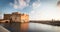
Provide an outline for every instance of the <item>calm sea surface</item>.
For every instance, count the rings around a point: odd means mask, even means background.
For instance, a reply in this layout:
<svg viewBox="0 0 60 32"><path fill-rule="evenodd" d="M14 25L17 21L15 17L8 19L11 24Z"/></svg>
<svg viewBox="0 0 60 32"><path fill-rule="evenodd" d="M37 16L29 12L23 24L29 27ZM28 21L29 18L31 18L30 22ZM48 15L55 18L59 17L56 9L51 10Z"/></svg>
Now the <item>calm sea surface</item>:
<svg viewBox="0 0 60 32"><path fill-rule="evenodd" d="M7 24L3 23L5 24L0 24L1 25L3 26L12 32L60 32L60 27L58 26L54 26L45 24L35 23L5 23Z"/></svg>
<svg viewBox="0 0 60 32"><path fill-rule="evenodd" d="M60 27L56 26L49 25L37 23L29 23L29 30L32 32L60 32Z"/></svg>

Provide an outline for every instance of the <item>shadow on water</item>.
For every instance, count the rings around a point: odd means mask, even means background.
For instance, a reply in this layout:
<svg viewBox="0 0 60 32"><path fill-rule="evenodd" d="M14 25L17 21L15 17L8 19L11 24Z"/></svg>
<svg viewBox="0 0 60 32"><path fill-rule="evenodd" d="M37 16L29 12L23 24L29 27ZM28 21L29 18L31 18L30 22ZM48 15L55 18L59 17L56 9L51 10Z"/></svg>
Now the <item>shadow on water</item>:
<svg viewBox="0 0 60 32"><path fill-rule="evenodd" d="M0 23L0 25L4 26L4 27L12 32L27 32L28 30L28 23L23 23L17 22L13 22L11 23Z"/></svg>

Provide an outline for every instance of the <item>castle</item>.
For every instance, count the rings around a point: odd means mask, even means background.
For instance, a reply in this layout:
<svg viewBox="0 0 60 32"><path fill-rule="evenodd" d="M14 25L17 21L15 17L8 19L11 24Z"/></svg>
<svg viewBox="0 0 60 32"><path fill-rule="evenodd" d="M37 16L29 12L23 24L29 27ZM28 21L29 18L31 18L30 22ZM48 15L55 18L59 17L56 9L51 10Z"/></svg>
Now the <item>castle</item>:
<svg viewBox="0 0 60 32"><path fill-rule="evenodd" d="M4 19L2 20L0 20L0 22L21 22L21 23L25 22L29 22L29 15L23 13L22 15L22 13L14 12L11 14L4 14Z"/></svg>

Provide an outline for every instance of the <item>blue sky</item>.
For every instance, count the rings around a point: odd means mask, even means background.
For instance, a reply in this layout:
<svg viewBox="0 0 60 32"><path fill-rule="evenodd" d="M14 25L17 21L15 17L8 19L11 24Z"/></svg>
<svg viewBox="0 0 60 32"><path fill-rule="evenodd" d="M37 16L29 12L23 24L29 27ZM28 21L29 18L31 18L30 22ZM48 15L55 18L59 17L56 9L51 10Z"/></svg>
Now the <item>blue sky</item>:
<svg viewBox="0 0 60 32"><path fill-rule="evenodd" d="M4 13L9 13L17 11L18 13L18 11L23 12L29 13L32 9L32 3L38 0L30 0L29 2L29 6L24 7L23 9L19 8L15 9L14 7L13 9L13 6L15 3L14 4L15 0L0 0L0 12ZM15 1L18 2L18 0ZM26 1L25 0L25 2L26 2ZM18 4L18 3L17 2L17 4ZM7 11L8 12L6 12L6 11Z"/></svg>
<svg viewBox="0 0 60 32"><path fill-rule="evenodd" d="M19 12L26 13L30 15L29 19L34 20L47 20L56 19L60 19L59 11L60 12L58 9L57 11L57 2L60 0L0 0L0 18L3 18L3 14L6 13ZM56 17L56 15L57 15L57 16Z"/></svg>

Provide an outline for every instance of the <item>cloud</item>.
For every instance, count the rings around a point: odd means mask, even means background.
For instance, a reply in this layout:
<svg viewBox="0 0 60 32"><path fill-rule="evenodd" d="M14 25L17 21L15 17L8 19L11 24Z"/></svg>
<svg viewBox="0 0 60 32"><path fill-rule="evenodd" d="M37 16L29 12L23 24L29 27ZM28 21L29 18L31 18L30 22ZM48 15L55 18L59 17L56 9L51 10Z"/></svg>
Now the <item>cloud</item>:
<svg viewBox="0 0 60 32"><path fill-rule="evenodd" d="M38 20L40 17L40 12L42 11L39 11L39 8L41 4L40 0L35 0L37 1L33 2L32 7L33 10L29 13L30 17L29 16L30 20Z"/></svg>
<svg viewBox="0 0 60 32"><path fill-rule="evenodd" d="M12 5L14 9L22 9L28 6L29 6L29 4L30 0L14 0L14 3L10 3L10 5Z"/></svg>
<svg viewBox="0 0 60 32"><path fill-rule="evenodd" d="M41 11L34 10L29 13L30 17L29 16L30 20L39 20L40 16L41 12L40 14Z"/></svg>
<svg viewBox="0 0 60 32"><path fill-rule="evenodd" d="M58 10L60 10L60 0L58 0L57 3Z"/></svg>
<svg viewBox="0 0 60 32"><path fill-rule="evenodd" d="M58 7L60 7L60 1L58 1L57 4Z"/></svg>
<svg viewBox="0 0 60 32"><path fill-rule="evenodd" d="M60 16L59 13L60 15L60 10L58 10L56 6L52 5L44 5L43 7L39 7L33 10L29 13L30 17L29 16L30 20L52 20L50 19L60 20Z"/></svg>
<svg viewBox="0 0 60 32"><path fill-rule="evenodd" d="M37 2L33 3L32 7L34 8L32 9L35 9L39 7L40 5L40 3L35 3Z"/></svg>
<svg viewBox="0 0 60 32"><path fill-rule="evenodd" d="M8 3L12 6L13 6L14 9L24 9L25 7L32 6L32 9L35 9L39 7L40 5L40 0L14 0L14 3L10 3L12 2ZM31 2L32 1L34 2Z"/></svg>
<svg viewBox="0 0 60 32"><path fill-rule="evenodd" d="M35 1L32 5L33 9L35 9L39 7L41 3L40 4L40 0Z"/></svg>
<svg viewBox="0 0 60 32"><path fill-rule="evenodd" d="M0 15L0 19L3 19L3 17L4 16Z"/></svg>

